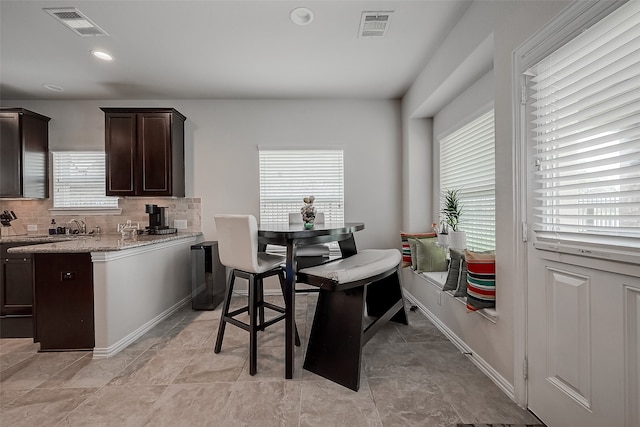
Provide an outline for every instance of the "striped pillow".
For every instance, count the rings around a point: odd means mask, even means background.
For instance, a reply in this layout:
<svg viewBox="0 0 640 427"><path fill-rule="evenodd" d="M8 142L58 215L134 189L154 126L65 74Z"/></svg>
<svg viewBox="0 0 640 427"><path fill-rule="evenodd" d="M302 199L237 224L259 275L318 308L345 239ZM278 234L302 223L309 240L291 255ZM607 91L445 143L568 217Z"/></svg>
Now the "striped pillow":
<svg viewBox="0 0 640 427"><path fill-rule="evenodd" d="M401 232L402 252L402 267L412 266L411 250L410 245L409 238L435 237L437 235L433 232L413 233L409 233Z"/></svg>
<svg viewBox="0 0 640 427"><path fill-rule="evenodd" d="M474 311L485 308L495 308L496 289L495 284L495 254L493 251L480 253L465 250L465 258L467 265L467 300L466 305L468 311Z"/></svg>

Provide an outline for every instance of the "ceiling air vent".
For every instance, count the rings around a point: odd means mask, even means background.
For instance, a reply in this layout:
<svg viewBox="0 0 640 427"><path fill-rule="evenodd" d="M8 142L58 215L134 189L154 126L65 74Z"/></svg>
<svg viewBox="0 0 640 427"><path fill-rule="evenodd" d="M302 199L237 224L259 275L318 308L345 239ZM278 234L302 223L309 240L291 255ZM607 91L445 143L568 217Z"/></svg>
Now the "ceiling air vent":
<svg viewBox="0 0 640 427"><path fill-rule="evenodd" d="M382 37L386 34L393 11L382 11L378 12L363 12L362 14L360 26L359 37Z"/></svg>
<svg viewBox="0 0 640 427"><path fill-rule="evenodd" d="M83 37L108 36L108 34L78 10L74 8L44 8L43 10L77 34Z"/></svg>

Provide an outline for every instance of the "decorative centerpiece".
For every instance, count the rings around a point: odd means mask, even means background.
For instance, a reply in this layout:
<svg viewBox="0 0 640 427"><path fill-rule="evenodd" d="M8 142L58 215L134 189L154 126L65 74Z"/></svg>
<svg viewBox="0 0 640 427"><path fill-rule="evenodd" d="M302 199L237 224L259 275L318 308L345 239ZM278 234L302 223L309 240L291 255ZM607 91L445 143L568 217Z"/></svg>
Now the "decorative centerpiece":
<svg viewBox="0 0 640 427"><path fill-rule="evenodd" d="M303 198L305 205L301 209L302 220L303 222L304 228L309 229L313 227L314 225L316 213L316 209L313 205L315 198L312 194L311 196Z"/></svg>

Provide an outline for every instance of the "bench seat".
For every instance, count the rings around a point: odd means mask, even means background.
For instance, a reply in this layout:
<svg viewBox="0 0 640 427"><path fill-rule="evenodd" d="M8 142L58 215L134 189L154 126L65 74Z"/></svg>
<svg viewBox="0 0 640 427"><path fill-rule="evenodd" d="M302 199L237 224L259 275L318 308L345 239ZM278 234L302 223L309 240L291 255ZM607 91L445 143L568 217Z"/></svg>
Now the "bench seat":
<svg viewBox="0 0 640 427"><path fill-rule="evenodd" d="M337 285L355 282L370 278L395 268L400 263L402 258L400 252L395 249L368 249L360 252L352 256L316 266L303 269L299 271L299 275L307 275L319 277L327 279Z"/></svg>
<svg viewBox="0 0 640 427"><path fill-rule="evenodd" d="M320 288L319 296L303 367L308 370L355 391L359 390L362 351L363 347L388 320L408 325L402 292L400 267L402 258L400 251L393 249L383 250L371 249L359 252L351 256L320 265L299 270L298 275L299 280Z"/></svg>

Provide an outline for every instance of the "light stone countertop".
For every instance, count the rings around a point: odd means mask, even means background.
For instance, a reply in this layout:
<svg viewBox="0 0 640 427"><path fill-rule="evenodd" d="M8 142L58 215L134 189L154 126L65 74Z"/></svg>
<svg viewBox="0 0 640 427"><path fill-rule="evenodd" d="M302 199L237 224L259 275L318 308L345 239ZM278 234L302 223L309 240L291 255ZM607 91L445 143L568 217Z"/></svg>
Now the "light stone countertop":
<svg viewBox="0 0 640 427"><path fill-rule="evenodd" d="M104 234L96 236L90 235L50 236L19 236L1 237L0 243L24 243L27 245L15 247L8 249L8 253L78 253L99 252L118 251L138 247L187 238L201 236L202 232L179 232L179 233L164 235L140 235L133 238L122 238L121 234Z"/></svg>

